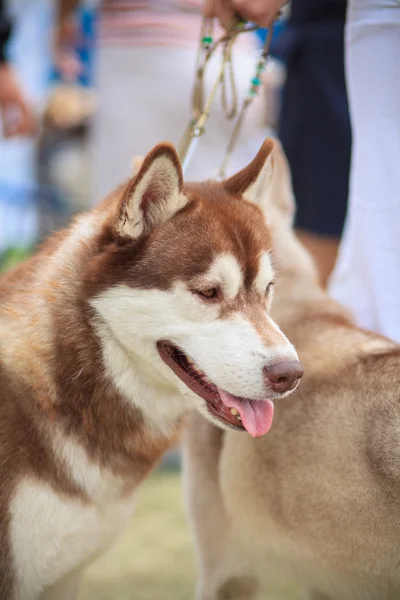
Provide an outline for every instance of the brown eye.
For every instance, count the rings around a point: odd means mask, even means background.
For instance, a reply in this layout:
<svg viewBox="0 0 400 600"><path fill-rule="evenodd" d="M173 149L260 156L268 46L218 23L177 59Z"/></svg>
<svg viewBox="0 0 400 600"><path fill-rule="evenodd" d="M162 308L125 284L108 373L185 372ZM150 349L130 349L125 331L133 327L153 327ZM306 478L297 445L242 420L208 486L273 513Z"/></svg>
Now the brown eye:
<svg viewBox="0 0 400 600"><path fill-rule="evenodd" d="M267 286L265 292L266 295L270 295L268 294L270 293L273 286L274 286L274 282L270 282Z"/></svg>
<svg viewBox="0 0 400 600"><path fill-rule="evenodd" d="M211 288L203 290L194 290L194 293L203 298L208 300L217 299L219 296L219 288L214 287L216 288Z"/></svg>

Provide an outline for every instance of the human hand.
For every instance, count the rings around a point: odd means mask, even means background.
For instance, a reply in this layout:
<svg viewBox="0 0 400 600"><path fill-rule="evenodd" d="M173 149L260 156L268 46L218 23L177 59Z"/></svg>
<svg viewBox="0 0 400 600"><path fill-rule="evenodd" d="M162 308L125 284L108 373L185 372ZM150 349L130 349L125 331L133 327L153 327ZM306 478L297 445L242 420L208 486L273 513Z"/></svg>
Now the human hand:
<svg viewBox="0 0 400 600"><path fill-rule="evenodd" d="M230 26L234 18L235 14L232 0L204 0L203 11L203 15L207 18L218 18L221 24L225 29L229 29Z"/></svg>
<svg viewBox="0 0 400 600"><path fill-rule="evenodd" d="M82 65L79 59L73 49L78 41L79 31L78 25L74 17L66 16L60 22L55 29L53 41L53 57L54 63L64 80L70 82L75 81L82 71Z"/></svg>
<svg viewBox="0 0 400 600"><path fill-rule="evenodd" d="M280 10L284 4L286 4L288 0L232 0L235 12L241 17L246 20L253 22L260 27L268 27L272 24L279 14Z"/></svg>
<svg viewBox="0 0 400 600"><path fill-rule="evenodd" d="M19 135L24 136L31 136L35 134L36 130L36 123L32 109L28 104L23 94L12 67L6 63L0 63L0 111L3 129L3 134L6 138Z"/></svg>
<svg viewBox="0 0 400 600"><path fill-rule="evenodd" d="M280 10L287 0L205 0L204 4L203 13L205 17L211 18L215 17L219 19L224 28L228 28L235 16L239 16L242 18L253 22L260 27L268 27L272 24Z"/></svg>

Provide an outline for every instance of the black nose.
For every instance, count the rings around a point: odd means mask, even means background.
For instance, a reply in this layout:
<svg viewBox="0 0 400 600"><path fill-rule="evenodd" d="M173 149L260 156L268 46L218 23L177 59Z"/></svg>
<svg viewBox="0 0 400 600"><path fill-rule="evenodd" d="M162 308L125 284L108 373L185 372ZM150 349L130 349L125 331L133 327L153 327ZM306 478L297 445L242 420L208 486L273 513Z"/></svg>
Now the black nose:
<svg viewBox="0 0 400 600"><path fill-rule="evenodd" d="M291 361L284 361L268 366L264 367L264 372L268 385L275 391L281 393L293 390L304 373L303 367L299 361L295 360Z"/></svg>

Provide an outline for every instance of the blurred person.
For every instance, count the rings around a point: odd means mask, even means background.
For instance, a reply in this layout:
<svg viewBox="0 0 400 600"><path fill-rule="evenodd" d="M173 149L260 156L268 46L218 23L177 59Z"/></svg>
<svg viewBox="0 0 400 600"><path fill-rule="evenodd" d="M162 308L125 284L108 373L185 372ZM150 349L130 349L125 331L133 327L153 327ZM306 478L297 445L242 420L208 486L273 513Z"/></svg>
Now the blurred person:
<svg viewBox="0 0 400 600"><path fill-rule="evenodd" d="M348 91L353 133L353 146L350 181L349 208L337 265L331 281L331 290L334 296L352 310L361 326L377 331L400 342L399 298L400 294L400 116L399 108L400 88L400 2L396 0L349 0L346 31L346 62Z"/></svg>
<svg viewBox="0 0 400 600"><path fill-rule="evenodd" d="M36 171L37 120L34 115L39 115L44 105L49 83L50 36L52 13L52 0L12 0L12 2L1 4L1 13L2 65L0 69L4 77L0 82L0 93L3 111L1 116L7 115L5 125L7 138L0 133L0 270L10 265L10 256L23 256L31 251L38 239L40 232L40 220Z"/></svg>
<svg viewBox="0 0 400 600"><path fill-rule="evenodd" d="M282 32L272 49L285 63L286 71L278 128L279 136L291 167L293 186L297 204L295 227L298 236L313 256L318 266L321 282L326 285L335 263L346 214L351 145L351 134L344 71L344 30L347 0L292 0L289 17ZM283 2L241 2L217 0L206 0L205 14L218 17L227 25L233 17L235 11L264 25L269 22L270 14L261 12L270 6L277 13Z"/></svg>
<svg viewBox="0 0 400 600"><path fill-rule="evenodd" d="M351 133L346 90L344 67L344 31L347 0L293 0L287 26L280 39L280 50L285 60L287 75L284 87L279 126L279 135L291 167L293 185L297 206L295 225L298 237L315 258L323 285L326 285L335 263L344 223L347 205L351 146Z"/></svg>
<svg viewBox="0 0 400 600"><path fill-rule="evenodd" d="M68 48L61 47L59 52L55 53L51 75L52 87L42 119L42 125L38 148L38 178L40 185L55 190L65 208L64 218L87 208L90 185L90 171L91 163L88 142L90 130L90 124L96 104L92 86L95 33L96 11L95 5L86 1L76 13L76 22L68 22L67 34L72 45Z"/></svg>
<svg viewBox="0 0 400 600"><path fill-rule="evenodd" d="M11 137L19 135L28 136L35 133L35 119L30 105L18 81L17 75L7 59L6 47L10 37L12 29L11 19L9 17L5 0L0 0L0 112L1 114L3 137Z"/></svg>
<svg viewBox="0 0 400 600"><path fill-rule="evenodd" d="M99 26L99 43L97 59L97 83L99 108L93 124L92 148L93 164L93 201L96 202L129 174L133 155L143 155L160 140L168 140L177 146L190 118L190 102L194 80L196 57L200 33L202 0L136 0L128 1L104 0L100 3ZM233 121L227 122L223 113L218 95L204 135L201 139L185 175L189 179L203 179L209 177L221 162L233 125ZM231 171L235 170L253 155L264 139L262 106L263 100L261 95L254 103L246 121L241 140L230 166ZM256 37L250 34L242 34L234 51L234 64L240 104L249 86L258 55ZM60 9L59 48L65 46L64 40L68 40L68 19L78 2L69 0L61 0ZM218 61L213 59L206 85L207 90L215 79Z"/></svg>
<svg viewBox="0 0 400 600"><path fill-rule="evenodd" d="M343 238L330 286L334 296L354 313L359 325L377 331L400 342L400 320L398 316L398 299L400 295L400 169L400 119L398 107L400 92L400 0L349 0L345 28L345 68L353 142L351 159L349 200ZM209 14L219 15L223 21L236 10L243 17L265 25L272 23L278 8L284 3L279 0L210 0ZM332 156L332 163L338 157Z"/></svg>

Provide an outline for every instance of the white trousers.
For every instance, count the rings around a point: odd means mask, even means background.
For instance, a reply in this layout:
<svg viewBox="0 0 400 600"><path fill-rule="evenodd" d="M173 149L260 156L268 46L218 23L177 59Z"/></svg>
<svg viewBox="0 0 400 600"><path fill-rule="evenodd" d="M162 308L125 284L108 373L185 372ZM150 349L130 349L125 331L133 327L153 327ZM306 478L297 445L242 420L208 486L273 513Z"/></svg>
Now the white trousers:
<svg viewBox="0 0 400 600"><path fill-rule="evenodd" d="M349 0L346 30L346 71L349 101L353 133L353 143L348 212L343 239L335 271L331 280L331 293L352 311L359 325L384 334L400 342L400 0Z"/></svg>
<svg viewBox="0 0 400 600"><path fill-rule="evenodd" d="M125 180L130 174L132 159L135 155L143 156L155 145L162 141L170 141L177 146L190 117L190 104L194 75L196 52L194 42L193 49L170 47L99 47L97 81L100 104L94 122L92 144L93 172L92 203L96 203L115 186ZM221 162L233 124L224 119L218 94L206 127L206 132L199 142L189 164L185 177L188 181L208 178ZM230 168L230 172L243 167L254 157L266 134L263 97L255 99L250 111ZM239 51L235 56L234 62L238 85L240 102L248 88L259 53ZM218 65L212 64L207 89L209 90Z"/></svg>

